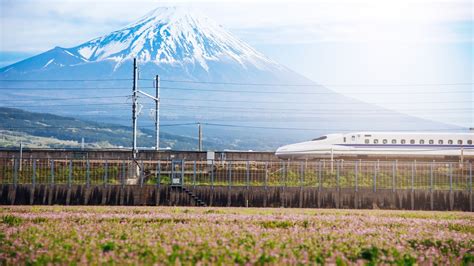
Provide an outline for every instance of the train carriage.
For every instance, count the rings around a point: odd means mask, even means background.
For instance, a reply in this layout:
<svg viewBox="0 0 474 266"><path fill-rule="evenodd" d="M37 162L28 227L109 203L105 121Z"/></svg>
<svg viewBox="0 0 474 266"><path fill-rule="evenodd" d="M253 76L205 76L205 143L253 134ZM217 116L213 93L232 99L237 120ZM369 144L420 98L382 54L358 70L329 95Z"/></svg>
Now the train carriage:
<svg viewBox="0 0 474 266"><path fill-rule="evenodd" d="M377 157L424 158L448 158L459 157L461 160L474 158L474 132L462 133L438 132L439 133L429 132L354 132L356 133L336 134L329 134L309 141L283 146L277 149L275 155L281 159L309 159L329 157L361 157L365 158L372 157Z"/></svg>

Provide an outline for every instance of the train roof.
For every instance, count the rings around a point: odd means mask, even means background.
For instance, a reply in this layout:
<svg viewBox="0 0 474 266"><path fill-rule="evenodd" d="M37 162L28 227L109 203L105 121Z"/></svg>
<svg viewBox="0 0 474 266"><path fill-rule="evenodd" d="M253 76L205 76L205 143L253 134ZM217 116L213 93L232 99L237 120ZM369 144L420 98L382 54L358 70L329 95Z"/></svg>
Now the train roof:
<svg viewBox="0 0 474 266"><path fill-rule="evenodd" d="M347 133L343 135L356 135L354 134L361 135L422 135L424 136L429 135L454 136L474 136L474 132L424 132L420 132L400 131L367 131L363 132L357 132Z"/></svg>

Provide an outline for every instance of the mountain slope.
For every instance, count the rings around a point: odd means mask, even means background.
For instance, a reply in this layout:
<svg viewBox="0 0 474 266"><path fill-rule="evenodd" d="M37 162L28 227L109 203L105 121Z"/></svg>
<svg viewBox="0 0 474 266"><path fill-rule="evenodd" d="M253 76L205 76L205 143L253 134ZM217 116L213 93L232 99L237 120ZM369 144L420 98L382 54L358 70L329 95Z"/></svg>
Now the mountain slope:
<svg viewBox="0 0 474 266"><path fill-rule="evenodd" d="M4 139L17 139L30 136L35 137L36 142L31 142L31 146L39 146L43 143L52 147L77 147L81 142L83 137L88 147L130 147L132 133L129 127L108 123L98 123L81 120L74 118L59 116L46 113L33 113L11 108L4 108L0 107L0 135ZM167 148L192 150L197 147L197 140L195 139L169 134L161 132L160 147ZM140 147L150 147L154 146L154 131L147 129L143 129L138 132L138 143ZM212 143L206 140L203 144L210 148L217 147ZM15 144L10 142L9 146Z"/></svg>
<svg viewBox="0 0 474 266"><path fill-rule="evenodd" d="M15 64L0 69L3 78L11 78L20 73L28 76L47 77L56 76L57 71L63 73L62 68L74 68L69 75L74 75L81 66L94 67L90 64L101 63L101 71L95 73L95 76L117 76L122 74L121 66L136 57L141 64L151 63L156 70L177 70L167 74L197 79L220 80L225 76L221 73L230 72L234 75L246 77L238 71L250 74L254 71L262 73L275 71L293 73L265 56L235 37L213 21L204 16L191 15L187 9L171 7L169 8L159 8L150 12L136 22L121 29L71 48L65 48L57 47L42 54ZM232 71L221 71L229 68Z"/></svg>

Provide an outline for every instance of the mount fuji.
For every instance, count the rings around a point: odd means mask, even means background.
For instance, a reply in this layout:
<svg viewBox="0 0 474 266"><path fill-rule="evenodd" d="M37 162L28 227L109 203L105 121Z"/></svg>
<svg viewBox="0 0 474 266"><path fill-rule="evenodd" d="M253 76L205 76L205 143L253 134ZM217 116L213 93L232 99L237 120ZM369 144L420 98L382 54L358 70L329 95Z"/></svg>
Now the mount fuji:
<svg viewBox="0 0 474 266"><path fill-rule="evenodd" d="M11 106L33 111L45 111L99 122L104 121L130 125L130 99L110 97L115 94L131 95L133 57L139 61L139 85L142 90L152 89L154 76L159 74L162 80L161 118L164 123L206 122L214 125L204 129L205 137L223 140L221 149L271 149L288 142L302 140L322 134L344 130L437 129L441 124L394 112L341 95L306 78L267 57L236 37L208 17L193 14L184 8L156 8L137 21L118 30L71 48L56 47L43 53L0 69L0 84L4 91L3 97L13 103L21 99L22 103ZM196 136L195 128L177 126L164 129L171 133L186 136ZM54 106L47 100L53 93L57 98L71 98ZM140 117L139 125L143 127L152 126L152 120ZM142 99L144 110L153 108Z"/></svg>
<svg viewBox="0 0 474 266"><path fill-rule="evenodd" d="M9 66L0 69L1 78L32 77L39 78L66 77L79 77L90 76L94 78L123 76L130 77L130 62L134 57L141 63L142 75L149 72L151 77L158 73L168 78L175 77L207 81L244 80L253 81L266 77L272 80L288 80L288 74L294 78L298 76L286 68L268 58L231 34L209 18L195 15L185 8L167 7L153 10L137 21L119 30L71 48L56 47L46 52Z"/></svg>

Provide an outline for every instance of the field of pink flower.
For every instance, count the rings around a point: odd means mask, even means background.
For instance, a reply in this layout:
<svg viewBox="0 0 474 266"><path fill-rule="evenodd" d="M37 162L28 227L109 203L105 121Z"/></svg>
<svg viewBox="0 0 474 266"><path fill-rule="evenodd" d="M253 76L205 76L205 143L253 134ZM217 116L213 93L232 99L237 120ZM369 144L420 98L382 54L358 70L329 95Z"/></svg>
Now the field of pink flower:
<svg viewBox="0 0 474 266"><path fill-rule="evenodd" d="M0 210L0 265L35 264L221 264L375 264L474 264L474 217L473 213L364 210L276 209L167 207L102 207L32 206L2 206Z"/></svg>

